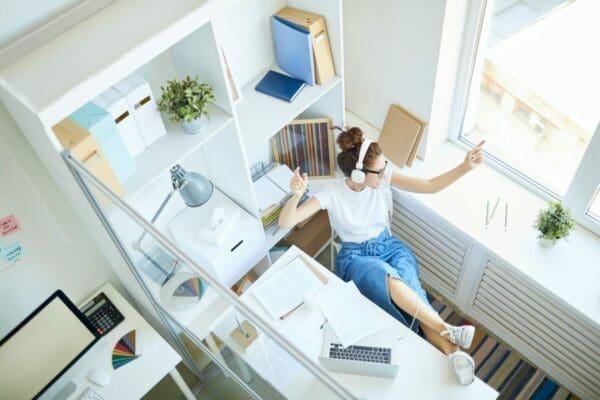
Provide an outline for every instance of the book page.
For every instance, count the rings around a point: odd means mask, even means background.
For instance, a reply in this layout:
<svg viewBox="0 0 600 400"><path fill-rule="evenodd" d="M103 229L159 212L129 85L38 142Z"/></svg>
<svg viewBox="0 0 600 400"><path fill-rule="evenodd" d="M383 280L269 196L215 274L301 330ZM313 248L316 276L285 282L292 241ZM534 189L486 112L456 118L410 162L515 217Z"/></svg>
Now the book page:
<svg viewBox="0 0 600 400"><path fill-rule="evenodd" d="M354 282L351 281L346 283L339 283L335 282L326 286L320 293L320 308L328 322L340 340L341 344L345 347L349 346L377 331L379 327L377 319L373 315L372 309L364 297L355 286Z"/></svg>
<svg viewBox="0 0 600 400"><path fill-rule="evenodd" d="M257 198L259 210L262 212L268 208L273 205L278 205L286 195L286 193L278 187L267 177L263 176L253 183L254 185L255 191Z"/></svg>
<svg viewBox="0 0 600 400"><path fill-rule="evenodd" d="M275 273L264 282L254 286L252 293L259 302L273 318L279 318L303 303L304 299L304 293L309 290L319 288L324 285L317 277L304 263L298 256L279 271Z"/></svg>

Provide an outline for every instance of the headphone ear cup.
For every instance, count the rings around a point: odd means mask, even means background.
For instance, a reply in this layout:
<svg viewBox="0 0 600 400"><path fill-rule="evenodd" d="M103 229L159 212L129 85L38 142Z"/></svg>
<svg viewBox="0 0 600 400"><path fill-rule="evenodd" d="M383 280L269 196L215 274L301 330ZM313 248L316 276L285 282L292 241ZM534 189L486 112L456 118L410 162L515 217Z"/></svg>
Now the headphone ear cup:
<svg viewBox="0 0 600 400"><path fill-rule="evenodd" d="M354 169L351 174L351 180L356 183L360 184L364 183L366 176L365 172L362 171L358 169Z"/></svg>

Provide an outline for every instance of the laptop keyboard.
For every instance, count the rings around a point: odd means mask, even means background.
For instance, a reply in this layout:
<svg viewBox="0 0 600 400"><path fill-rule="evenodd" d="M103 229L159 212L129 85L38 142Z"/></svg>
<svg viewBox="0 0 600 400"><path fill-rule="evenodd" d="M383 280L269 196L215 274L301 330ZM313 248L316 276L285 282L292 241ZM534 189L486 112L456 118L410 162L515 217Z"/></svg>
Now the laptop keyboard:
<svg viewBox="0 0 600 400"><path fill-rule="evenodd" d="M331 343L329 350L329 358L336 359L370 362L386 364L391 364L391 348L374 347L366 346L353 346L344 347L340 344L335 343Z"/></svg>

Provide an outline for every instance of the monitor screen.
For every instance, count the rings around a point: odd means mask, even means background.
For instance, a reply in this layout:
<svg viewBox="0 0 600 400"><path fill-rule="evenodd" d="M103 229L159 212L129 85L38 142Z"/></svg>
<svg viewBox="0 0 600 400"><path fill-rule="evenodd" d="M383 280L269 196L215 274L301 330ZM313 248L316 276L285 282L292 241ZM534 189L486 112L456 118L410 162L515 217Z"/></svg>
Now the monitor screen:
<svg viewBox="0 0 600 400"><path fill-rule="evenodd" d="M30 399L39 396L55 381L97 341L99 336L79 311L61 291L57 291L32 313L18 326L0 341L0 380L0 386L3 398L12 399Z"/></svg>

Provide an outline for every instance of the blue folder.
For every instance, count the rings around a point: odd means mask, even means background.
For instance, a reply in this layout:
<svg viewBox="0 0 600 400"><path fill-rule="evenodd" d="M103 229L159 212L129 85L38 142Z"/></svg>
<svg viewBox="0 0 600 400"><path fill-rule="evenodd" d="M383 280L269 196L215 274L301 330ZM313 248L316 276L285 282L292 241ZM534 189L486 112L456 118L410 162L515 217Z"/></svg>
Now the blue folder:
<svg viewBox="0 0 600 400"><path fill-rule="evenodd" d="M301 80L312 86L315 84L315 75L312 42L310 32L305 28L277 16L272 16L272 28L275 47L277 64L283 70L292 76Z"/></svg>
<svg viewBox="0 0 600 400"><path fill-rule="evenodd" d="M298 79L270 70L256 86L255 90L289 102L292 102L304 87L305 83Z"/></svg>

